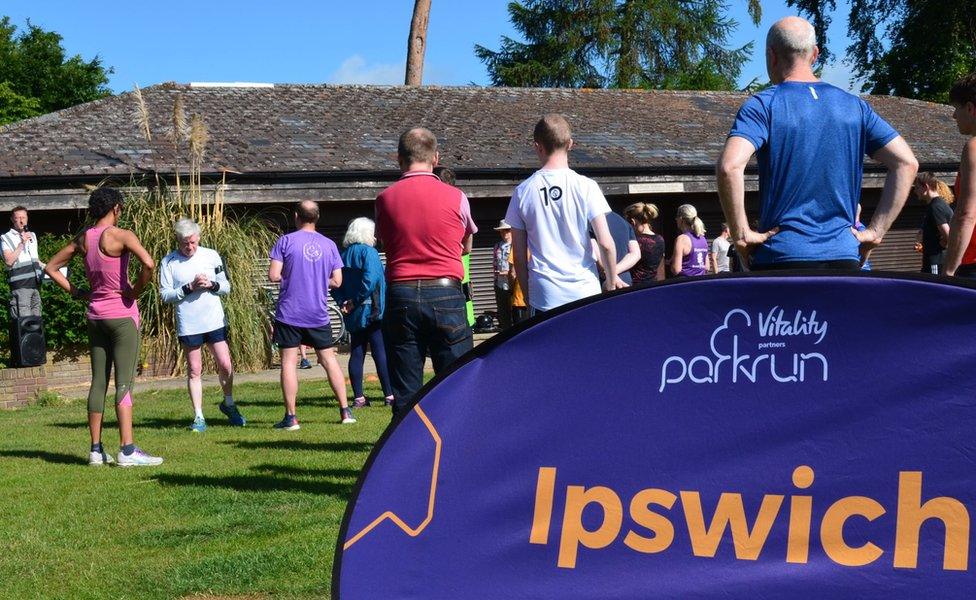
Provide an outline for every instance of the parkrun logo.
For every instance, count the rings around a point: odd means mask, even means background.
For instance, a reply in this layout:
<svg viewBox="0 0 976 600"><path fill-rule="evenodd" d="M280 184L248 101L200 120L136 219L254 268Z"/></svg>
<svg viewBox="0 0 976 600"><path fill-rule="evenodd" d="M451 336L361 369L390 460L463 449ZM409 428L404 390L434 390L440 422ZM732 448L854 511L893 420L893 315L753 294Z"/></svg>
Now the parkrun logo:
<svg viewBox="0 0 976 600"><path fill-rule="evenodd" d="M799 309L789 316L786 310L777 306L765 313L759 312L754 318L743 309L737 308L729 311L725 316L723 323L712 332L709 342L710 355L700 355L689 358L670 356L662 363L659 392L663 392L667 386L689 381L694 384L737 383L741 380L753 383L762 380L771 380L780 383L802 382L819 375L825 383L828 379L828 360L821 352L789 351L790 345L801 343L811 346L819 345L827 335L828 322L819 320L815 310L808 314ZM761 352L754 354L747 353L751 345Z"/></svg>
<svg viewBox="0 0 976 600"><path fill-rule="evenodd" d="M745 512L742 493L722 492L707 524L700 491L671 491L654 488L639 490L626 504L617 492L605 486L568 485L565 489L564 513L558 532L558 567L568 569L577 568L580 548L599 550L607 548L622 539L622 544L634 552L651 555L668 551L678 534L676 524L682 521L694 557L715 558L726 532L730 530L736 559L754 561L759 559L781 513L788 523L785 563L807 564L814 530L812 496L800 494L789 496L789 508L784 510L785 495L765 494L751 525ZM951 497L936 497L922 502L922 471L899 472L894 539L866 541L861 546L851 547L844 539L844 525L853 517L873 522L889 510L876 500L863 496L847 496L834 501L825 512L819 524L819 541L825 553L833 562L846 567L861 567L878 561L887 551L882 547L893 548L892 564L895 568L917 569L920 532L926 521L940 521L944 529L943 571L968 571L970 517L963 503ZM555 467L541 467L538 472L533 519L529 543L549 545L557 472ZM813 486L815 475L810 466L799 466L792 473L792 484L800 491ZM593 530L583 525L584 511L593 516L597 507L603 518ZM680 497L681 516L675 507ZM631 518L625 527L625 513Z"/></svg>

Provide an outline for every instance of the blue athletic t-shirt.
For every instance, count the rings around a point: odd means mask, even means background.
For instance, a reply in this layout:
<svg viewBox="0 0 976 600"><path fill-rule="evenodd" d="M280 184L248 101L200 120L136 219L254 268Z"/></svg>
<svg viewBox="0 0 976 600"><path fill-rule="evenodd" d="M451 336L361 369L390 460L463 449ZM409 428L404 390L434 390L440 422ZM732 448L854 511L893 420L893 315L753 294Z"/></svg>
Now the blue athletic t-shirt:
<svg viewBox="0 0 976 600"><path fill-rule="evenodd" d="M741 106L729 135L747 139L757 150L760 191L760 231L778 226L781 230L754 253L754 263L761 264L797 261L816 261L858 259L858 242L851 232L860 196L864 157L882 148L899 134L862 99L825 82L784 82L752 96Z"/></svg>

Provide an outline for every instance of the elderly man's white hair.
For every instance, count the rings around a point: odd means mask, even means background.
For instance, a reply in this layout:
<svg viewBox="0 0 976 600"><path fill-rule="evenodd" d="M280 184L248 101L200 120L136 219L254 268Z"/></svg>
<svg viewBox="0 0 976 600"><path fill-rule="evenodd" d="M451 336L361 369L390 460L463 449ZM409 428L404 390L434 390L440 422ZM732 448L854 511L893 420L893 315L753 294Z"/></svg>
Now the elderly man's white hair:
<svg viewBox="0 0 976 600"><path fill-rule="evenodd" d="M344 247L357 243L362 243L371 246L375 246L375 224L371 219L364 217L359 217L350 222L342 242Z"/></svg>
<svg viewBox="0 0 976 600"><path fill-rule="evenodd" d="M181 218L174 223L174 231L177 239L182 240L194 235L199 235L201 232L200 226L193 220L188 218Z"/></svg>
<svg viewBox="0 0 976 600"><path fill-rule="evenodd" d="M792 56L798 57L809 55L817 45L815 29L808 21L799 17L785 17L774 24L770 29L767 35L766 45L774 51L777 56L785 57Z"/></svg>

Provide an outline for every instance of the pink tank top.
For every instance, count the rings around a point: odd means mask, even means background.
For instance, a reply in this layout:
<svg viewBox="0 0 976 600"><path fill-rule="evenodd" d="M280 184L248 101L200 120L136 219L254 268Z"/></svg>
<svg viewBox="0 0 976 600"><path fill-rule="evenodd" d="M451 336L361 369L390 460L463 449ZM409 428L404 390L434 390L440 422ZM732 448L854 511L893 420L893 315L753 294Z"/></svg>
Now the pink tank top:
<svg viewBox="0 0 976 600"><path fill-rule="evenodd" d="M87 317L92 320L101 320L132 317L137 326L139 322L139 314L137 305L135 300L124 298L119 291L131 289L127 276L129 259L129 252L124 252L121 257L106 256L101 250L99 244L101 236L107 227L89 228L85 233L86 239L86 253L84 259L87 278L91 287L91 297Z"/></svg>

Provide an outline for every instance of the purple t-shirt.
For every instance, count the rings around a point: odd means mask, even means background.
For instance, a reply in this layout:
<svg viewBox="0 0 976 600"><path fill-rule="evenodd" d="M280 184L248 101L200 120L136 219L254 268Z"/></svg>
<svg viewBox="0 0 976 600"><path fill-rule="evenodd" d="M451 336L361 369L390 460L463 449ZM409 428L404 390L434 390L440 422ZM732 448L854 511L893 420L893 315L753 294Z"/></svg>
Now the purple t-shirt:
<svg viewBox="0 0 976 600"><path fill-rule="evenodd" d="M270 251L270 260L283 262L282 276L279 299L275 318L283 323L297 327L317 328L328 325L330 321L327 310L327 303L329 291L328 282L332 272L343 267L337 245L320 233L300 230L281 237Z"/></svg>

